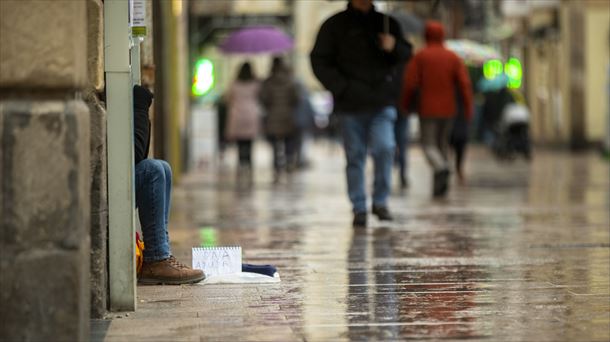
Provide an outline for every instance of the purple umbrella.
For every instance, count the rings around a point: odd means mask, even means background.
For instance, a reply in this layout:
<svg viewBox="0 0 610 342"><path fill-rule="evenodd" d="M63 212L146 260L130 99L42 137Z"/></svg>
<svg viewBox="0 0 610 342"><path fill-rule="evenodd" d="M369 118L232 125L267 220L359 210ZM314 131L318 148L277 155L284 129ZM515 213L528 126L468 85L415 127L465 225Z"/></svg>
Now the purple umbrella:
<svg viewBox="0 0 610 342"><path fill-rule="evenodd" d="M293 40L283 32L276 28L268 26L269 27L249 27L238 30L230 34L219 47L225 53L231 54L246 53L279 53L293 48Z"/></svg>

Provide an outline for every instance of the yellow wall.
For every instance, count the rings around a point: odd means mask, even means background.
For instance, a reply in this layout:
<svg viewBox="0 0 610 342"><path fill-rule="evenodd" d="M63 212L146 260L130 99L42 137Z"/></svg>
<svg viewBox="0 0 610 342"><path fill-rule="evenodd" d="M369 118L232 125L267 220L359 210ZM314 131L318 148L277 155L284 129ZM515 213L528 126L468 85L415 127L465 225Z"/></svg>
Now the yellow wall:
<svg viewBox="0 0 610 342"><path fill-rule="evenodd" d="M586 11L585 30L586 41L585 45L587 50L585 55L586 61L586 87L585 91L586 97L585 101L586 115L586 133L588 141L602 141L606 133L608 123L607 119L608 107L607 91L608 83L608 63L610 59L609 47L610 27L610 2L599 3L591 4Z"/></svg>
<svg viewBox="0 0 610 342"><path fill-rule="evenodd" d="M561 33L556 39L548 38L538 41L530 39L527 44L528 54L524 71L527 83L527 95L532 114L531 128L533 140L538 143L547 143L564 145L570 143L573 118L584 117L584 137L586 141L595 142L603 140L609 125L607 117L608 109L607 89L608 83L608 64L610 60L609 46L610 28L610 1L594 1L578 2L566 1L559 7ZM573 28L574 13L583 11L583 32L584 40L579 48L579 42L570 41L574 38L570 33ZM571 49L583 49L584 64L583 75L579 77L579 73L571 67ZM584 97L584 109L573 108L570 88L582 84ZM549 8L535 11L529 15L528 21L530 25L544 13L553 9Z"/></svg>
<svg viewBox="0 0 610 342"><path fill-rule="evenodd" d="M174 181L178 182L183 171L182 138L186 128L186 117L188 110L189 96L188 81L189 75L187 61L188 57L187 24L187 18L186 3L181 0L174 0L170 1L161 1L161 8L163 19L163 31L164 39L163 52L164 56L163 65L158 65L157 68L162 68L164 75L164 110L163 114L166 118L165 138L166 150L166 159L171 164Z"/></svg>
<svg viewBox="0 0 610 342"><path fill-rule="evenodd" d="M297 1L294 8L295 14L295 69L297 73L311 89L324 89L315 77L312 71L309 56L315 42L316 37L320 27L324 21L334 14L345 9L348 6L346 1L309 0L307 1Z"/></svg>
<svg viewBox="0 0 610 342"><path fill-rule="evenodd" d="M531 130L533 140L537 143L558 143L562 144L567 143L569 135L570 114L569 107L569 81L564 71L569 63L564 52L565 43L561 40L552 40L548 39L535 41L531 39L526 46L529 52L526 62L525 71L527 86L527 98L531 113Z"/></svg>
<svg viewBox="0 0 610 342"><path fill-rule="evenodd" d="M256 14L283 13L287 13L288 9L285 2L281 0L259 0L255 1L247 0L234 0L233 11L234 13L243 14Z"/></svg>

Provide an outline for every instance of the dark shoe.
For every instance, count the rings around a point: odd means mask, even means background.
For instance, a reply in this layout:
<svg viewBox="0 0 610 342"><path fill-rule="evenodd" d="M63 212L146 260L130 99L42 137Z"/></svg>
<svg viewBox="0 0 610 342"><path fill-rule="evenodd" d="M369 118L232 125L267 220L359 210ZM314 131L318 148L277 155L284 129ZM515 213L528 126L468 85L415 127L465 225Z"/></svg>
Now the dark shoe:
<svg viewBox="0 0 610 342"><path fill-rule="evenodd" d="M353 226L355 228L365 228L367 225L367 214L364 212L354 213Z"/></svg>
<svg viewBox="0 0 610 342"><path fill-rule="evenodd" d="M387 207L375 206L373 206L372 211L372 213L376 215L380 221L392 221L393 219Z"/></svg>
<svg viewBox="0 0 610 342"><path fill-rule="evenodd" d="M407 189L409 186L409 182L406 176L402 175L400 177L400 183L401 189Z"/></svg>
<svg viewBox="0 0 610 342"><path fill-rule="evenodd" d="M435 172L434 176L433 197L442 197L446 195L448 190L449 184L449 170L443 170Z"/></svg>
<svg viewBox="0 0 610 342"><path fill-rule="evenodd" d="M206 278L202 270L193 269L177 261L174 256L170 256L168 259L152 262L144 262L140 273L138 276L139 283L146 284L164 284L175 285L196 283Z"/></svg>

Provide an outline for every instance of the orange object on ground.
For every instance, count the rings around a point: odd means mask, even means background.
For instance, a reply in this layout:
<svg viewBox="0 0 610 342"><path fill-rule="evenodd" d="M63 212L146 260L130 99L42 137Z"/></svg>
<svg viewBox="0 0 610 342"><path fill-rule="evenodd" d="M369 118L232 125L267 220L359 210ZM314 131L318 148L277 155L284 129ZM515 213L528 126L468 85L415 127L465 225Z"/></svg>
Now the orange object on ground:
<svg viewBox="0 0 610 342"><path fill-rule="evenodd" d="M136 246L136 266L137 274L139 274L141 270L143 262L143 256L144 244L142 240L141 240L138 232L136 232L136 242L135 240Z"/></svg>

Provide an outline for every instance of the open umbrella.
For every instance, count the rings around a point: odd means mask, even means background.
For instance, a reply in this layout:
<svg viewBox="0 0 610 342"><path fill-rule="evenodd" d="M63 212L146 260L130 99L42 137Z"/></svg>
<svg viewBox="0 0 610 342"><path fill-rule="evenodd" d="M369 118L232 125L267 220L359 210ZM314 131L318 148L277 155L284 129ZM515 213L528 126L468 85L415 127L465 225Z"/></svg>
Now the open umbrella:
<svg viewBox="0 0 610 342"><path fill-rule="evenodd" d="M454 52L463 59L466 64L478 66L482 65L486 61L492 59L500 59L501 57L500 53L490 46L486 45L470 40L463 39L461 40L449 40L445 41L445 46Z"/></svg>
<svg viewBox="0 0 610 342"><path fill-rule="evenodd" d="M401 27L403 34L419 34L423 31L424 27L423 21L416 16L412 14L402 11L391 13L391 15L398 22Z"/></svg>
<svg viewBox="0 0 610 342"><path fill-rule="evenodd" d="M259 26L255 27L247 27L236 31L230 34L220 45L221 51L228 54L245 54L268 53L278 53L286 51L292 48L294 44L292 39L282 31L272 26Z"/></svg>

